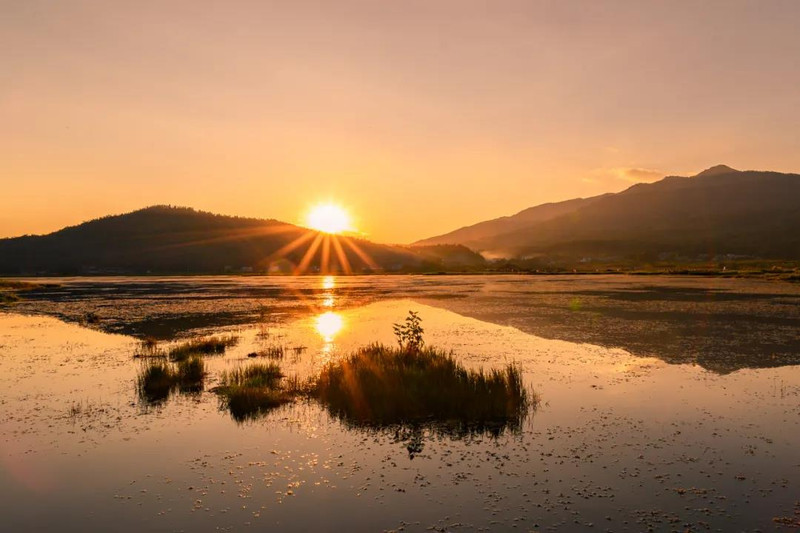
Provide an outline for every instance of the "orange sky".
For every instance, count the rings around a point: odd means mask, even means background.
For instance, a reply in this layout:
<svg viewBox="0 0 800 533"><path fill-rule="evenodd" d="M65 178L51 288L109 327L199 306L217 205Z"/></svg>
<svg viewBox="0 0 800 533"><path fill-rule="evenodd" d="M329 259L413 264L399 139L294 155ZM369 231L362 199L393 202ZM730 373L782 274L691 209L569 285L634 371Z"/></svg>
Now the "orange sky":
<svg viewBox="0 0 800 533"><path fill-rule="evenodd" d="M689 174L721 162L740 169L800 170L800 1L670 1L666 2L454 1L151 1L132 2L27 0L3 3L0 19L0 186L4 192L0 236L47 232L88 219L156 204L184 205L215 212L301 222L309 205L333 199L351 210L359 228L375 241L408 242L544 202L617 190L667 174Z"/></svg>

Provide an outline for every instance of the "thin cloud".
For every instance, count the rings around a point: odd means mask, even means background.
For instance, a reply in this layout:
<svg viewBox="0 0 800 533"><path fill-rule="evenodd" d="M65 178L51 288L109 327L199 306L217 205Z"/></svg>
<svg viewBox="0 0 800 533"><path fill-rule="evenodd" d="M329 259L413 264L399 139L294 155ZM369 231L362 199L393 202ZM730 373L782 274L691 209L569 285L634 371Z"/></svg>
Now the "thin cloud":
<svg viewBox="0 0 800 533"><path fill-rule="evenodd" d="M649 182L657 181L665 176L664 172L658 170L643 168L615 168L613 171L617 179L627 181L632 183Z"/></svg>

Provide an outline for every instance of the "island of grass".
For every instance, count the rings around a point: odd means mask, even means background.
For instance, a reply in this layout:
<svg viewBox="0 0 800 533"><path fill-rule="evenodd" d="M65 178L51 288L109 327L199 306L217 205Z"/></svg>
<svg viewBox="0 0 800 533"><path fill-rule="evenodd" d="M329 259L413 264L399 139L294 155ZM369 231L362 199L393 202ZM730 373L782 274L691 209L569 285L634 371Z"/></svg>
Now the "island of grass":
<svg viewBox="0 0 800 533"><path fill-rule="evenodd" d="M344 359L326 365L313 384L311 394L325 406L331 414L348 423L367 426L416 425L432 425L441 429L468 432L473 431L499 431L519 428L530 403L529 395L523 384L520 369L512 364L503 369L487 371L466 369L450 354L434 348L413 350L375 344L362 348Z"/></svg>
<svg viewBox="0 0 800 533"><path fill-rule="evenodd" d="M282 383L285 377L277 363L258 363L223 372L220 377L220 385L213 390L220 396L222 408L227 409L235 420L241 422L254 419L274 408L292 401L299 394L299 388Z"/></svg>
<svg viewBox="0 0 800 533"><path fill-rule="evenodd" d="M235 346L238 342L238 337L234 335L224 335L195 339L182 343L170 349L168 353L170 360L175 361L180 361L185 360L194 355L216 355L223 354L228 347Z"/></svg>
<svg viewBox="0 0 800 533"><path fill-rule="evenodd" d="M147 404L157 404L162 403L168 399L170 395L177 391L184 392L198 392L202 390L205 373L205 363L199 355L194 355L176 363L172 363L165 360L158 360L150 361L144 365L137 378L137 390L141 401Z"/></svg>

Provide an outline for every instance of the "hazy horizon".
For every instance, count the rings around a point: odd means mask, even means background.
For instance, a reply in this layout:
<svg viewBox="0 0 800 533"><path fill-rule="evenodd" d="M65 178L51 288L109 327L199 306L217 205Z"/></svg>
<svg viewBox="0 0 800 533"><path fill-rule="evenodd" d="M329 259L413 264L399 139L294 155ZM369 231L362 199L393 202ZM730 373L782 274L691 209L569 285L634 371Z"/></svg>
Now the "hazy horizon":
<svg viewBox="0 0 800 533"><path fill-rule="evenodd" d="M357 229L374 241L406 243L544 203L619 191L636 182L696 173L720 162L738 169L800 170L800 122L798 2L442 2L368 3L186 2L115 4L93 1L5 3L0 21L0 43L7 52L0 95L0 184L12 200L0 216L0 237L46 233L95 218L158 204L180 205L222 214L275 219L302 225L310 205L329 200L347 208Z"/></svg>

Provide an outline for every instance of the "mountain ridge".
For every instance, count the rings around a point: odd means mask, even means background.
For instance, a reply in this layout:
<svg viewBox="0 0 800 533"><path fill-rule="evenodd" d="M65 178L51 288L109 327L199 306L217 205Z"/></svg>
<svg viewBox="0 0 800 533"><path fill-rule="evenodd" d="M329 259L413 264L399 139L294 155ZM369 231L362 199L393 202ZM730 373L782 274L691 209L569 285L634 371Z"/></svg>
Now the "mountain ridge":
<svg viewBox="0 0 800 533"><path fill-rule="evenodd" d="M471 268L484 265L484 258L460 245L446 248L393 246L375 243L356 237L343 235L334 237L317 231L276 220L229 216L200 211L187 207L155 205L130 212L105 216L45 234L0 239L0 274L178 273L262 272L285 273L350 273L392 271L426 271L444 268Z"/></svg>
<svg viewBox="0 0 800 533"><path fill-rule="evenodd" d="M600 256L610 260L638 258L679 257L685 259L724 254L777 258L800 258L800 242L792 228L800 225L800 175L765 171L739 171L724 165L718 165L690 177L669 176L655 182L636 184L618 193L599 196L592 202L555 217L519 227L509 232L500 232L469 241L451 240L452 244L464 244L486 255L504 257L541 257L543 261L561 258L595 260Z"/></svg>

